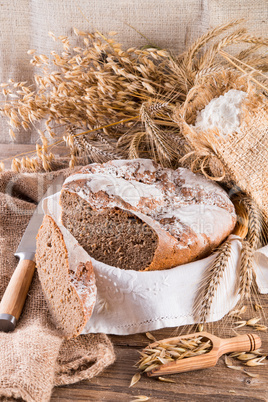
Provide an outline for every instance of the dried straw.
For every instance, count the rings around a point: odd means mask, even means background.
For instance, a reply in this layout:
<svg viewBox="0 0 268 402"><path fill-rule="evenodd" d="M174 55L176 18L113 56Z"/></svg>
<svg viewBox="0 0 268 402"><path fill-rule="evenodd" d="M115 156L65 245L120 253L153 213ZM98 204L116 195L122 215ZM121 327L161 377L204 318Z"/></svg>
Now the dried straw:
<svg viewBox="0 0 268 402"><path fill-rule="evenodd" d="M53 40L61 42L63 50L60 54L52 50L50 55L37 55L32 48L28 53L32 58L30 62L40 72L34 76L35 85L29 85L26 81L15 82L11 79L7 82L1 84L3 102L0 108L0 113L10 124L9 134L13 141L22 129L27 131L38 126L43 121L46 129L38 130L38 149L29 160L16 158L11 165L14 170L26 169L35 170L41 165L48 171L51 167L51 148L60 143L72 133L66 143L71 166L75 164L77 156L84 158L85 163L92 161L105 161L111 158L125 158L150 157L164 165L176 167L180 158L190 151L189 144L181 133L180 127L174 124L173 111L179 105L191 105L193 111L196 90L201 91L206 102L209 96L207 88L216 81L216 88L220 81L216 74L222 74L222 85L226 85L226 90L235 84L237 88L247 88L247 81L251 80L260 84L265 91L265 77L260 69L267 72L267 58L257 53L262 46L267 46L267 39L253 37L242 28L229 33L244 21L236 20L212 29L202 36L186 51L180 55L174 56L167 51L158 48L153 45L144 49L132 48L125 50L116 42L113 31L108 37L99 32L88 33L74 29L77 40L73 45L67 36L56 37L51 31L49 34ZM249 48L233 56L223 52L226 46L242 42L252 44ZM111 146L90 136L93 131L100 133ZM245 79L245 73L249 72Z"/></svg>
<svg viewBox="0 0 268 402"><path fill-rule="evenodd" d="M212 349L212 345L211 341L206 339L201 336L197 336L191 339L183 338L177 341L176 343L172 342L158 341L152 348L151 344L140 352L141 358L136 364L141 372L148 372L155 368L167 363L195 356L201 355L207 353Z"/></svg>

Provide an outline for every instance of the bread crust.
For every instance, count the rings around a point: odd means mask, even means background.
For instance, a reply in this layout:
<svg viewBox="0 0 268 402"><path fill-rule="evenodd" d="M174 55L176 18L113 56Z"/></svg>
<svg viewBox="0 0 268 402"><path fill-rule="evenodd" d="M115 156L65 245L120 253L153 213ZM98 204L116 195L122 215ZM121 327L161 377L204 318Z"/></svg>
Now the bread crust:
<svg viewBox="0 0 268 402"><path fill-rule="evenodd" d="M210 237L205 234L200 235L190 226L186 228L184 233L182 233L179 240L167 230L164 227L160 220L156 220L144 213L141 208L132 205L124 199L116 195L113 198L113 205L120 209L129 211L150 226L156 233L159 240L150 264L146 267L139 269L147 271L167 269L205 257L227 237L232 231L236 222L236 217L234 208L227 196L221 188L221 196L223 200L222 215L224 217L228 216L229 222L223 222L220 232ZM62 193L67 192L70 194L75 193L81 196L81 189L87 189L88 195L82 196L89 204L93 210L97 210L97 200L101 205L102 209L109 208L110 194L100 187L95 193L89 189L87 180L96 173L97 175L106 166L108 172L113 166L113 160L105 164L93 164L88 166L77 172L74 176L74 181L71 176L69 181L63 185ZM169 182L166 178L172 169L163 169L163 192L167 190L164 186L172 186L174 183ZM138 161L144 172L149 163L146 159L143 167L143 160L125 161L130 167L132 162L133 164ZM137 168L133 173L128 173L129 178L126 180L132 180L134 176L140 181L143 179ZM156 174L154 170L161 169L157 164L153 163L152 171L148 173L149 180ZM182 188L182 196L186 199L190 190L186 188ZM217 190L216 185L209 183L208 185L210 192L214 185ZM116 185L117 177L113 177L112 184ZM64 210L64 205L60 196L60 203ZM197 181L198 177L190 172L194 176ZM221 214L220 207L217 213ZM152 204L155 200L152 196ZM204 179L200 179L204 184ZM146 197L141 197L142 201ZM75 177L79 177L76 181Z"/></svg>
<svg viewBox="0 0 268 402"><path fill-rule="evenodd" d="M56 326L59 321L57 318L57 311L50 301L51 295L49 290L51 283L48 286L48 281L53 281L53 277L47 276L47 270L42 261L41 254L41 250L44 246L43 230L47 230L52 225L52 233L56 233L61 242L61 252L64 251L65 262L62 266L56 267L59 271L64 269L66 267L66 272L62 272L62 275L66 275L71 289L75 298L79 303L83 318L83 322L79 322L79 330L71 334L62 333L68 339L79 335L91 316L96 300L96 284L94 270L90 258L84 263L81 262L71 269L69 263L68 250L65 243L64 237L60 229L51 216L45 215L36 238L37 243L36 260L36 264L43 291L47 300L49 309L54 319ZM75 318L70 315L69 320L74 320Z"/></svg>

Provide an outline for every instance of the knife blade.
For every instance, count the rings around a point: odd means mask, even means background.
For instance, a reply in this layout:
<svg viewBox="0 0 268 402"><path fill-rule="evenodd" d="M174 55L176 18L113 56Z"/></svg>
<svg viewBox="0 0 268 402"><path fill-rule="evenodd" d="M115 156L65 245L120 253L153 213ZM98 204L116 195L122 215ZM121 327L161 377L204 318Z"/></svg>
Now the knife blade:
<svg viewBox="0 0 268 402"><path fill-rule="evenodd" d="M30 220L22 238L16 251L14 255L22 259L32 260L34 258L36 250L36 236L41 225L43 220L44 214L42 207L43 200L49 196L50 196L61 190L62 185L64 180L63 174L59 174L53 181L39 202Z"/></svg>
<svg viewBox="0 0 268 402"><path fill-rule="evenodd" d="M20 258L20 260L13 274L2 298L0 305L0 331L8 332L14 330L22 310L33 276L35 268L36 237L43 220L44 214L42 207L42 203L45 198L56 193L61 189L64 179L63 175L61 172L53 181L39 202L30 220L18 247L14 255Z"/></svg>

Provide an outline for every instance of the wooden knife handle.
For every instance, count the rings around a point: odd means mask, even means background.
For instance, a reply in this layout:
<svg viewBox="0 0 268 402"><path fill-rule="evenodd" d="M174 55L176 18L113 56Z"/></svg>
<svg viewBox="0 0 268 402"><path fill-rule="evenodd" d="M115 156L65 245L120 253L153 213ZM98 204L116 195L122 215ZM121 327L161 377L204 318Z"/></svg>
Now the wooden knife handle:
<svg viewBox="0 0 268 402"><path fill-rule="evenodd" d="M33 276L35 269L35 261L25 259L21 259L13 274L2 298L0 305L0 331L9 331L15 328L16 323L20 316ZM11 321L10 326L6 321Z"/></svg>

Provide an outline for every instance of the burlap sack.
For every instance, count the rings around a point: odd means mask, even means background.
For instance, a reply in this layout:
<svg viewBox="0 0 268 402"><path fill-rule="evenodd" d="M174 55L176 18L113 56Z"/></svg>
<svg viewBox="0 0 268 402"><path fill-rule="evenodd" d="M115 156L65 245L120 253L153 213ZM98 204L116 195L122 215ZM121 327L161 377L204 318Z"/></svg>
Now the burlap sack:
<svg viewBox="0 0 268 402"><path fill-rule="evenodd" d="M84 379L92 378L113 362L115 358L112 345L106 335L102 334L80 336L74 340L65 341L60 337L50 318L37 275L35 274L25 306L15 331L11 333L0 333L0 398L15 398L33 402L42 402L49 401L52 390L54 386L74 383ZM19 261L13 256L29 220L43 192L51 182L56 173L18 174L10 171L0 174L0 298L2 297L14 269ZM70 174L69 169L62 170L66 176Z"/></svg>
<svg viewBox="0 0 268 402"><path fill-rule="evenodd" d="M164 0L105 0L91 1L85 0L73 1L51 0L42 1L38 0L21 0L19 1L3 1L1 5L0 22L0 82L7 82L10 78L16 81L33 81L34 74L40 74L40 69L30 64L31 56L26 53L30 49L36 49L37 54L44 54L49 56L51 50L63 51L60 45L47 36L49 31L54 32L56 36L63 35L68 35L75 47L75 37L71 28L75 27L80 30L93 31L98 30L106 35L110 31L119 32L115 39L123 44L124 48L154 44L162 48L168 48L176 55L182 52L195 40L209 29L235 19L246 18L249 32L257 36L267 36L267 2L263 0ZM21 143L34 142L38 137L36 127L28 131L21 130L18 138ZM9 143L8 126L5 119L0 119L0 143Z"/></svg>
<svg viewBox="0 0 268 402"><path fill-rule="evenodd" d="M268 220L268 102L266 97L258 92L258 88L251 85L246 77L234 71L223 70L209 74L189 91L185 104L176 111L175 119L181 127L181 131L193 151L183 158L184 162L191 166L192 170L201 172L207 177L225 184L229 189L233 187L238 188L250 196L264 213L266 220ZM247 98L242 104L239 130L227 136L221 136L216 129L205 131L196 130L194 126L198 110L204 109L211 99L217 98L231 89L241 90L248 93Z"/></svg>

